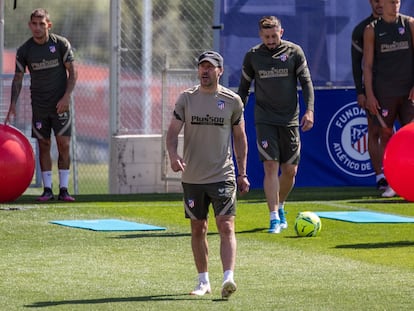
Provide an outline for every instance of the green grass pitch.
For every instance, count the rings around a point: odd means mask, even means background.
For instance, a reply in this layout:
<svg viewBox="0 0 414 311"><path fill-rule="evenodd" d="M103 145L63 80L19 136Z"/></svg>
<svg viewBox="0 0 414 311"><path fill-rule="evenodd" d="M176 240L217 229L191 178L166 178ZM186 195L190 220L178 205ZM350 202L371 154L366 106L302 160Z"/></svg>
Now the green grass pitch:
<svg viewBox="0 0 414 311"><path fill-rule="evenodd" d="M361 210L377 211L414 217L414 204L400 198L382 199L374 188L295 188L286 206L289 228L278 235L267 234L268 212L262 191L254 191L238 200L236 230L238 249L235 277L239 289L227 302L220 299L220 289L222 278L221 264L219 258L219 237L212 217L209 225L210 265L209 270L213 293L202 298L188 295L195 285L197 276L190 247L189 221L184 218L181 194L101 195L78 195L76 203L54 203L36 204L34 195L25 195L11 204L0 204L0 306L6 310L353 310L411 310L414 299L414 224L359 224L322 219L322 230L316 238L297 238L293 226L297 212L306 210L318 211ZM49 224L51 220L115 218L166 227L167 231L151 232L100 232L70 228Z"/></svg>

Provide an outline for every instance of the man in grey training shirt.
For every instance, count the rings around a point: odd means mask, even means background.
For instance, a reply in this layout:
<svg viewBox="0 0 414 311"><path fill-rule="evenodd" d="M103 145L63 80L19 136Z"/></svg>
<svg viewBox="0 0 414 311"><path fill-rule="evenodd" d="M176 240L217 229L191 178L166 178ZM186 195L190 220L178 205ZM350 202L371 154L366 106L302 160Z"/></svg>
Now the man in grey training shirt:
<svg viewBox="0 0 414 311"><path fill-rule="evenodd" d="M236 243L234 219L236 212L236 197L237 187L241 194L248 192L250 185L246 175L247 145L243 113L243 104L240 97L235 93L219 84L219 79L223 72L223 57L215 51L206 51L198 57L198 76L200 84L184 91L176 101L174 113L167 134L167 149L173 171L182 171L182 184L184 192L184 202L185 216L190 219L191 227L191 244L198 276L198 284L191 294L201 296L211 292L208 270L208 245L207 238L209 205L213 207L216 223L220 236L220 254L224 273L221 292L222 298L227 299L237 288L234 279L234 273L236 254ZM184 155L179 155L177 151L179 133L184 126ZM238 172L236 177L233 161L233 150L235 155Z"/></svg>

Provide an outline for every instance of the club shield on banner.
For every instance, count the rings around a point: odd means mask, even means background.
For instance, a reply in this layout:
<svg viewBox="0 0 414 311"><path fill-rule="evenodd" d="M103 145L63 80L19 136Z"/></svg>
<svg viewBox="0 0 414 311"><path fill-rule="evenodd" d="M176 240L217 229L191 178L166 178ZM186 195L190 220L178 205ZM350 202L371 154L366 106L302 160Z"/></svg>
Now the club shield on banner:
<svg viewBox="0 0 414 311"><path fill-rule="evenodd" d="M330 90L315 90L315 123L312 130L305 132L300 131L302 145L300 162L295 186L371 186L375 184L375 176L368 151L367 119L365 110L360 108L355 100L356 96L355 89L332 89ZM254 122L254 110L255 100L253 92L250 96L245 112L246 126L249 147L248 162L248 173L252 188L263 188L263 167L258 155ZM302 101L301 93L299 93L301 103Z"/></svg>

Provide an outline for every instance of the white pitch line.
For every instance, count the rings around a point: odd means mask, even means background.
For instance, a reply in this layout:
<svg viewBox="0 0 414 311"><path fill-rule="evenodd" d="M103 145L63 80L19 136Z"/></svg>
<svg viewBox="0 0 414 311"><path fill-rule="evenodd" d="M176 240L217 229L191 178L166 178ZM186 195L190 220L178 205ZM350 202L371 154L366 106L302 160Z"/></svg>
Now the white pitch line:
<svg viewBox="0 0 414 311"><path fill-rule="evenodd" d="M323 205L333 207L340 209L360 210L369 210L364 208L349 205L341 204L336 202L324 201L314 201L310 203L312 203L320 205Z"/></svg>

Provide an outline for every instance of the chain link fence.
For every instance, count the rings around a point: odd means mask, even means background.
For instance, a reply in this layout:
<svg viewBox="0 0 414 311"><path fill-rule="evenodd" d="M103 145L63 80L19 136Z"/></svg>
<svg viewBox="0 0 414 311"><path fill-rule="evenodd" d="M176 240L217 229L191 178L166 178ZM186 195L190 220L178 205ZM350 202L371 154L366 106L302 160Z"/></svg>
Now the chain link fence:
<svg viewBox="0 0 414 311"><path fill-rule="evenodd" d="M179 96L181 91L190 87L198 83L197 70L193 69L170 69L166 68L163 72L162 79L162 128L161 151L162 157L161 166L162 179L168 181L181 179L181 172L173 172L171 168L168 153L166 146L166 140L168 128L175 106L175 101ZM179 137L178 151L180 150L179 154L183 154L183 141L182 137Z"/></svg>
<svg viewBox="0 0 414 311"><path fill-rule="evenodd" d="M213 30L214 0L91 0L75 1L31 0L17 1L17 8L13 10L13 1L0 0L4 7L4 48L1 55L3 72L0 81L0 122L4 122L10 100L10 88L11 78L14 72L14 57L16 49L31 36L27 24L31 11L36 8L43 7L49 11L53 23L52 31L68 38L74 49L79 76L74 95L74 130L76 134L76 143L72 151L72 168L75 169L73 183L70 190L82 194L108 193L109 167L110 119L111 115L110 98L110 73L109 64L114 52L110 47L111 30L120 33L120 69L116 76L119 89L117 134L161 134L163 118L162 109L162 72L167 68L195 69L196 57L204 50L213 48ZM15 122L29 137L31 112L29 88L25 87L19 99L19 112ZM120 23L110 28L112 11L115 7L120 13ZM181 82L174 86L174 81L169 81L169 87L180 91L184 88ZM54 161L54 178L57 179L56 165ZM57 158L55 146L53 159Z"/></svg>
<svg viewBox="0 0 414 311"><path fill-rule="evenodd" d="M121 0L121 61L119 106L120 114L118 134L161 134L162 71L166 68L195 68L197 55L203 50L211 48L213 40L212 32L213 12L214 0L205 1L191 0L149 1Z"/></svg>

